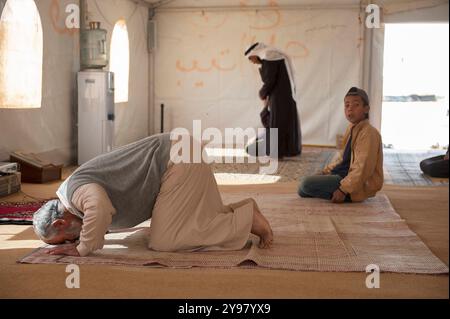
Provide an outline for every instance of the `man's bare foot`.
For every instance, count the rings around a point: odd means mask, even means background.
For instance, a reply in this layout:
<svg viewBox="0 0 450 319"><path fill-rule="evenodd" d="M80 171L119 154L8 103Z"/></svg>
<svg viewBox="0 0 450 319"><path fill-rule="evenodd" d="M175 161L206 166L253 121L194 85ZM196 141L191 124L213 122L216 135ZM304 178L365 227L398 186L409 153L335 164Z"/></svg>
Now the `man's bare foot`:
<svg viewBox="0 0 450 319"><path fill-rule="evenodd" d="M253 222L251 232L252 233L260 237L260 241L259 248L268 248L272 245L273 241L273 233L269 223L259 210L255 209L254 211L253 218Z"/></svg>

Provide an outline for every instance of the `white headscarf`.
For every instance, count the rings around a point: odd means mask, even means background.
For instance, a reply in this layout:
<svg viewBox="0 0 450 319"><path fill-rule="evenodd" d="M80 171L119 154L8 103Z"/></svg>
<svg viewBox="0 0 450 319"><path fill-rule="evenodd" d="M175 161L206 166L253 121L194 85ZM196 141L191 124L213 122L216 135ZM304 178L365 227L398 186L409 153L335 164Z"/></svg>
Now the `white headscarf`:
<svg viewBox="0 0 450 319"><path fill-rule="evenodd" d="M291 86L292 96L294 100L297 104L296 90L295 79L295 71L294 66L290 57L282 51L274 47L270 47L263 43L257 43L249 47L246 51L246 57L248 58L252 56L257 56L262 60L273 61L277 61L284 60L288 74Z"/></svg>

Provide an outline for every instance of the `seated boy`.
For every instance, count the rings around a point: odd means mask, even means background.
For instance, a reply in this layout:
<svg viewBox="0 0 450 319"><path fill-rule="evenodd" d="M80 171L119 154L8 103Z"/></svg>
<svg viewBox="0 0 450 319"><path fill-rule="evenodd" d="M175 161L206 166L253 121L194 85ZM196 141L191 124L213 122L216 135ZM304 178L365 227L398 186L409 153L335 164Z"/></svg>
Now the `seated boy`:
<svg viewBox="0 0 450 319"><path fill-rule="evenodd" d="M338 158L325 168L321 175L304 177L299 186L298 194L302 197L315 197L332 200L333 203L354 202L359 202L374 196L382 187L384 178L383 175L383 154L381 137L378 131L370 125L368 118L370 109L368 95L364 90L354 87L352 87L345 97L345 115L350 124L344 136L345 148L339 154Z"/></svg>

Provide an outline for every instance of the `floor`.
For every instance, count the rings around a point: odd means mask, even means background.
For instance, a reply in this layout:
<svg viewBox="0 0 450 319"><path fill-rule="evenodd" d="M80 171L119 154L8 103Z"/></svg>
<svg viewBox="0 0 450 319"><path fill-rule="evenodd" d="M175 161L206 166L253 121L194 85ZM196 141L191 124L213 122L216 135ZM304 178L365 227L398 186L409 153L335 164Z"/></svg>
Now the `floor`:
<svg viewBox="0 0 450 319"><path fill-rule="evenodd" d="M80 268L80 289L66 289L65 284L67 273L64 265L26 265L16 264L17 260L41 245L30 226L0 226L0 298L449 298L449 275L412 275L381 273L380 289L367 289L365 285L366 273L303 272L251 269L192 269L188 270L174 269L156 269L86 265ZM448 220L449 214L448 201L449 185L429 187L389 186L384 187L383 192L387 194L396 210L436 255L448 265L449 239ZM278 183L265 185L228 185L219 187L221 192L240 192L244 191L280 193L296 191L297 183ZM18 194L8 199L13 200L26 199L28 195L34 198L47 198L52 196L59 183L51 183L44 185L23 185L23 189L27 195Z"/></svg>
<svg viewBox="0 0 450 319"><path fill-rule="evenodd" d="M220 149L214 149L211 152L220 158L220 156L227 158L233 156L233 159L242 159L243 163L238 165L222 163L212 165L217 180L219 184L227 185L252 184L266 184L298 181L304 176L313 175L321 171L326 165L332 161L337 152L335 148L304 147L303 152L301 156L285 159L276 163L276 171L270 174L264 174L260 173L260 169L269 165L266 163L247 163L249 158L243 151L232 154L228 154ZM423 151L384 149L384 183L390 185L417 186L431 186L448 184L448 178L432 178L424 174L420 168L420 162L425 159L445 154L444 150L427 150Z"/></svg>
<svg viewBox="0 0 450 319"><path fill-rule="evenodd" d="M414 151L408 150L402 150L384 149L384 174L385 184L395 185L416 186L427 186L448 184L448 178L433 178L423 174L420 168L420 162L426 159L445 154L445 151L441 150Z"/></svg>

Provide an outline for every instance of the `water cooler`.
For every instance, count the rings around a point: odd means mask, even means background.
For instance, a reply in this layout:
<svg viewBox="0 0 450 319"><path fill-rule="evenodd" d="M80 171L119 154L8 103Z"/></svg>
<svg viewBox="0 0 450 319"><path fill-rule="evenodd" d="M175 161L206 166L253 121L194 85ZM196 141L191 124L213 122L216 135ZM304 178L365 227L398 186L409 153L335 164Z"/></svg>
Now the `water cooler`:
<svg viewBox="0 0 450 319"><path fill-rule="evenodd" d="M101 29L99 22L90 22L90 30L84 30L81 34L81 61L82 71L78 72L77 78L78 90L78 166L97 156L112 151L114 144L114 122L115 118L114 105L114 73L102 70L108 63L107 56L106 31Z"/></svg>

